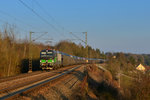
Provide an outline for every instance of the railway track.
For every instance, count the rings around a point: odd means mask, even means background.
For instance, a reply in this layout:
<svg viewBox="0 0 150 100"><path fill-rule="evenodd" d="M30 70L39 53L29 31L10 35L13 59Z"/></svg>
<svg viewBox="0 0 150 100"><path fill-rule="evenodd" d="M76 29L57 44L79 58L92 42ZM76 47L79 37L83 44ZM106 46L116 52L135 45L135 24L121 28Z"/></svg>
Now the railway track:
<svg viewBox="0 0 150 100"><path fill-rule="evenodd" d="M82 65L77 65L79 66L75 66L63 68L55 71L48 72L36 74L35 75L22 78L21 79L19 78L12 80L10 81L12 82L6 81L4 81L0 83L0 100L12 98L15 96L25 92L32 89L47 83L61 77L62 76L63 76L73 71L81 66Z"/></svg>
<svg viewBox="0 0 150 100"><path fill-rule="evenodd" d="M29 76L39 74L44 72L40 71L35 71L37 72L27 73L26 73L14 76L8 77L0 78L0 83L4 82L9 81L20 78L27 77Z"/></svg>

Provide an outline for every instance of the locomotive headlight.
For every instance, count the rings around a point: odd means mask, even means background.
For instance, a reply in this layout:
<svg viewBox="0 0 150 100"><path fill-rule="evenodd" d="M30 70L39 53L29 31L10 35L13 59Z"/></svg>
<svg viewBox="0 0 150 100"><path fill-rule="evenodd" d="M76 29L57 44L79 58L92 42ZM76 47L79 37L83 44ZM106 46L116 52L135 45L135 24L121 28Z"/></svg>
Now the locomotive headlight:
<svg viewBox="0 0 150 100"><path fill-rule="evenodd" d="M47 64L43 63L40 65L44 66Z"/></svg>

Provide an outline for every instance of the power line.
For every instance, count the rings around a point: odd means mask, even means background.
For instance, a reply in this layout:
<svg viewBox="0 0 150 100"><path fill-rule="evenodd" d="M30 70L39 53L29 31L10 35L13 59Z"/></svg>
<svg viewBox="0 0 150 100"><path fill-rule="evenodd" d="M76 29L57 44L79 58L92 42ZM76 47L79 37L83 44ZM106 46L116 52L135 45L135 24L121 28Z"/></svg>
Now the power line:
<svg viewBox="0 0 150 100"><path fill-rule="evenodd" d="M22 30L23 32L27 33L28 31L23 29L20 27L16 26L16 28L18 28ZM8 22L1 19L0 20L0 21L5 23L9 25L12 25L8 23Z"/></svg>
<svg viewBox="0 0 150 100"><path fill-rule="evenodd" d="M46 34L47 33L49 32L44 32L44 33L37 37L38 38L33 39L33 41L34 41L40 38Z"/></svg>
<svg viewBox="0 0 150 100"><path fill-rule="evenodd" d="M54 18L41 6L36 0L33 1L44 11L44 13L48 15L48 17L49 17L54 21L56 22Z"/></svg>
<svg viewBox="0 0 150 100"><path fill-rule="evenodd" d="M44 8L44 7L41 6L38 1L34 0L34 2L35 2L38 7L39 5L39 7L47 16L53 20L53 23L54 21L57 25L59 27L63 30L65 30L65 28L56 21L54 17L47 12ZM68 32L69 32L69 31L68 30Z"/></svg>
<svg viewBox="0 0 150 100"><path fill-rule="evenodd" d="M11 18L12 18L17 21L21 23L27 24L26 25L31 27L35 29L39 29L37 28L36 28L29 24L25 23L21 20L5 12L1 10L0 9L0 13Z"/></svg>
<svg viewBox="0 0 150 100"><path fill-rule="evenodd" d="M54 21L55 21L56 24L64 30L65 30L69 33L70 32L72 36L76 37L76 38L85 43L85 41L84 41L78 37L78 36L64 28L64 27L57 23L53 17L49 14L47 12L39 3L35 0L35 2L47 15ZM43 21L52 27L57 31L57 29L55 28L56 27L51 24L45 19L41 16L34 10L26 4L21 0L19 0L24 6L30 10L38 17ZM62 35L65 37L63 34Z"/></svg>
<svg viewBox="0 0 150 100"><path fill-rule="evenodd" d="M81 39L77 36L71 32L69 33L71 34L79 40L85 43L87 43Z"/></svg>
<svg viewBox="0 0 150 100"><path fill-rule="evenodd" d="M55 20L55 18L48 13L37 1L38 0L34 0L34 1L40 8L41 9L43 10L46 15L47 13L47 16L51 18L58 26L64 30L65 30L69 33L71 33L71 35L75 37L79 40L85 43L85 41L84 41L78 37L78 36L74 34L75 32L73 33L69 31L66 29ZM80 32L80 33L81 33L82 32ZM77 33L77 32L76 32L76 33ZM79 32L78 32L78 33L79 33Z"/></svg>
<svg viewBox="0 0 150 100"><path fill-rule="evenodd" d="M21 0L18 1L22 4L32 12L44 22L46 23L54 29L55 29L55 32L56 30L59 34L59 31L55 28L56 27L51 24L44 18L40 15L34 10ZM62 35L61 34L61 36L62 36Z"/></svg>
<svg viewBox="0 0 150 100"><path fill-rule="evenodd" d="M44 7L41 6L37 1L38 0L34 0L35 3L43 10L46 15L47 13L47 16L51 18L60 28L65 29L65 28L56 21L54 17L47 12L44 8Z"/></svg>
<svg viewBox="0 0 150 100"><path fill-rule="evenodd" d="M34 1L40 8L41 9L43 10L46 15L47 13L47 16L51 18L61 29L62 27L62 30L64 30L69 33L70 31L69 30L65 28L56 21L54 17L47 12L37 1L38 0L34 0ZM80 41L81 39L73 33L71 35L79 39ZM82 42L83 42L83 41L82 40Z"/></svg>

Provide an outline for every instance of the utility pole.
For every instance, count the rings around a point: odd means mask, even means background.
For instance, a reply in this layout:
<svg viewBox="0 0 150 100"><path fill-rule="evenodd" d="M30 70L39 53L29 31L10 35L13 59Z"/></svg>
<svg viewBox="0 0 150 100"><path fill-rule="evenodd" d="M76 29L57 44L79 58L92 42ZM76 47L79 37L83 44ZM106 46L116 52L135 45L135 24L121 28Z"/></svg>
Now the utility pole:
<svg viewBox="0 0 150 100"><path fill-rule="evenodd" d="M87 38L87 32L83 32L84 35L85 33L85 44L87 53L87 57L88 59L88 54L89 56L88 51ZM88 63L88 60L85 61Z"/></svg>
<svg viewBox="0 0 150 100"><path fill-rule="evenodd" d="M32 33L33 33L35 32L30 32L30 36L29 45L29 69L28 73L32 72Z"/></svg>
<svg viewBox="0 0 150 100"><path fill-rule="evenodd" d="M85 45L87 48L87 32L83 32L84 35L85 33Z"/></svg>
<svg viewBox="0 0 150 100"><path fill-rule="evenodd" d="M119 83L119 89L120 87L120 77L121 79L120 73L120 69L119 71L119 81L118 79Z"/></svg>
<svg viewBox="0 0 150 100"><path fill-rule="evenodd" d="M52 39L45 42L45 43L49 44L48 45L47 49L53 49L51 47Z"/></svg>
<svg viewBox="0 0 150 100"><path fill-rule="evenodd" d="M71 34L79 40L83 42L84 44L85 42L85 45L87 53L87 59L88 57L88 51L87 38L87 32L83 32L81 33L85 34L85 41L81 39L77 36L71 32L69 33Z"/></svg>
<svg viewBox="0 0 150 100"><path fill-rule="evenodd" d="M88 51L87 38L87 32L83 32L84 35L85 33L85 44L87 51L87 59L88 57Z"/></svg>
<svg viewBox="0 0 150 100"><path fill-rule="evenodd" d="M119 87L120 89L121 78L121 74L120 65L119 67L119 74L118 79Z"/></svg>
<svg viewBox="0 0 150 100"><path fill-rule="evenodd" d="M32 40L32 33L36 33L34 32L32 32L30 31L29 44L29 69L28 73L32 72L32 41L34 41L42 37L43 36L45 36L43 35L49 32L35 32L37 33L43 33L43 34L36 38Z"/></svg>

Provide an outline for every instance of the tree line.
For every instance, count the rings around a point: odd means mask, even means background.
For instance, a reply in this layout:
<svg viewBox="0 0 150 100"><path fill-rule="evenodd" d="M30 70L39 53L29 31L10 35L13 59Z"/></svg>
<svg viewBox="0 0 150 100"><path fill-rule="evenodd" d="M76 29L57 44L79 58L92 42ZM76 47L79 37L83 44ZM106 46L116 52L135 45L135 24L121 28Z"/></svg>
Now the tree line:
<svg viewBox="0 0 150 100"><path fill-rule="evenodd" d="M55 49L71 55L82 57L95 58L104 58L105 56L104 52L101 52L98 48L94 49L90 46L85 47L80 44L78 44L78 45L72 42L67 41L63 40L64 41L61 41L53 47L55 48Z"/></svg>

